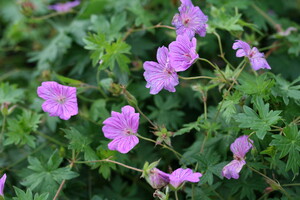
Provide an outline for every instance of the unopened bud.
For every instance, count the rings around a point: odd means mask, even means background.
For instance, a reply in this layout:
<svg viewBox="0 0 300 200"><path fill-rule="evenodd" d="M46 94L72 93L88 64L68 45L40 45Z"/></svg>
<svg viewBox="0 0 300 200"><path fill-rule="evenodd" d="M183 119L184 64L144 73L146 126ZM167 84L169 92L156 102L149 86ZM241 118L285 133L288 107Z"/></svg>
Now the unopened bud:
<svg viewBox="0 0 300 200"><path fill-rule="evenodd" d="M168 200L169 195L162 192L158 190L157 190L153 193L153 197L155 198L159 198L159 200Z"/></svg>
<svg viewBox="0 0 300 200"><path fill-rule="evenodd" d="M138 104L136 99L131 93L127 91L125 87L123 87L123 92L124 96L128 103L130 105L134 107L136 107Z"/></svg>

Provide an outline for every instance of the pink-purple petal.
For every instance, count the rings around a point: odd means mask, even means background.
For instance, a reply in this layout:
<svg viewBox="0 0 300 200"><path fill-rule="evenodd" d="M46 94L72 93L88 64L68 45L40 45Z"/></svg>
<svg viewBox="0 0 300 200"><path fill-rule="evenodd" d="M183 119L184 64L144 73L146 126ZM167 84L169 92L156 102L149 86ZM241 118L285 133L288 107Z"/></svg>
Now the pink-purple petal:
<svg viewBox="0 0 300 200"><path fill-rule="evenodd" d="M4 196L4 188L7 176L6 175L5 173L1 178L0 181L0 196Z"/></svg>
<svg viewBox="0 0 300 200"><path fill-rule="evenodd" d="M187 35L178 35L175 42L174 40L169 46L170 54L170 61L171 65L177 72L186 70L193 64L195 60L199 57L196 51L196 39L192 37L192 42Z"/></svg>
<svg viewBox="0 0 300 200"><path fill-rule="evenodd" d="M185 181L194 182L198 182L200 181L200 177L202 177L202 174L198 172L194 173L191 169L187 168L187 169L180 168L174 171L169 175L170 181L170 185L171 185L175 188L177 188L181 186Z"/></svg>
<svg viewBox="0 0 300 200"><path fill-rule="evenodd" d="M158 63L151 61L146 61L143 65L143 66L145 70L144 75L143 73L145 79L147 82L146 87L151 89L150 90L150 94L155 94L159 93L162 89L165 89L171 92L175 92L175 86L179 84L178 78L177 74L173 68L169 63L169 53L167 48L163 46L163 47L158 48L157 53L157 55Z"/></svg>
<svg viewBox="0 0 300 200"><path fill-rule="evenodd" d="M246 154L252 147L253 140L249 139L247 135L244 135L239 137L231 144L230 149L234 155L236 157L240 158L244 158Z"/></svg>
<svg viewBox="0 0 300 200"><path fill-rule="evenodd" d="M237 179L239 178L239 173L243 167L246 163L246 161L244 160L232 160L230 163L225 166L222 170L222 176L226 177L228 179L232 179L230 178Z"/></svg>

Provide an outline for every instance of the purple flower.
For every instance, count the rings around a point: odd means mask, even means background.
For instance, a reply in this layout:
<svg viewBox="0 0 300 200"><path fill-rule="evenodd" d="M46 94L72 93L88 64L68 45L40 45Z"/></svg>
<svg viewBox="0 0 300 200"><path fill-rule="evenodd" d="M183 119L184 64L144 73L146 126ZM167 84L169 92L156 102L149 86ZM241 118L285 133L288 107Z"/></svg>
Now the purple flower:
<svg viewBox="0 0 300 200"><path fill-rule="evenodd" d="M228 179L232 178L237 179L239 178L239 173L244 165L246 164L245 157L246 153L254 146L252 145L253 141L247 138L250 136L244 135L238 138L231 144L230 148L234 155L234 160L233 160L222 169L222 175Z"/></svg>
<svg viewBox="0 0 300 200"><path fill-rule="evenodd" d="M193 64L195 60L199 57L196 51L196 38L192 38L192 42L187 35L178 35L176 39L176 41L174 41L169 45L170 55L170 61L171 65L177 72L186 70Z"/></svg>
<svg viewBox="0 0 300 200"><path fill-rule="evenodd" d="M114 139L108 144L108 148L111 150L116 150L123 154L127 153L135 146L139 143L139 140L137 136L136 136L139 124L139 113L135 113L135 111L133 107L129 106L124 106L122 109L122 113L120 113L112 111L111 114L112 116L106 119L103 123L104 125L102 129L103 132L105 137L109 139Z"/></svg>
<svg viewBox="0 0 300 200"><path fill-rule="evenodd" d="M178 10L179 10L179 13L175 14L172 21L172 25L174 25L175 26L177 35L187 35L190 39L194 37L195 34L199 34L203 38L206 34L206 30L208 18L206 15L204 15L200 8L197 5L196 7L192 4L191 0L181 0L181 5Z"/></svg>
<svg viewBox="0 0 300 200"><path fill-rule="evenodd" d="M3 192L6 179L6 174L5 174L1 177L0 182L0 196L4 196L4 192Z"/></svg>
<svg viewBox="0 0 300 200"><path fill-rule="evenodd" d="M232 160L230 163L225 166L222 170L222 175L228 179L235 178L233 179L238 179L239 177L239 173L244 165L246 164L246 161L244 160Z"/></svg>
<svg viewBox="0 0 300 200"><path fill-rule="evenodd" d="M180 187L185 181L194 182L198 182L200 181L200 177L202 177L202 174L198 172L194 173L193 172L190 168L185 169L180 168L172 172L169 176L170 181L170 185L171 185L176 189Z"/></svg>
<svg viewBox="0 0 300 200"><path fill-rule="evenodd" d="M38 87L37 92L38 96L45 100L46 101L42 104L42 108L44 112L48 112L50 117L51 116L59 116L61 119L66 120L70 119L70 117L78 114L78 107L76 93L76 87L72 87L61 85L53 81L47 81L49 82L44 82L41 84L43 85Z"/></svg>
<svg viewBox="0 0 300 200"><path fill-rule="evenodd" d="M166 173L156 168L154 168L150 170L149 177L149 181L148 181L151 186L155 189L159 189L165 186L169 183L170 179L169 178L169 174Z"/></svg>
<svg viewBox="0 0 300 200"><path fill-rule="evenodd" d="M48 6L49 9L54 10L58 12L67 12L69 11L74 7L78 6L80 4L80 0L76 0L74 1L63 3L59 3L52 5Z"/></svg>
<svg viewBox="0 0 300 200"><path fill-rule="evenodd" d="M143 66L145 70L144 74L143 74L147 83L146 87L151 89L150 90L150 94L156 94L162 90L163 88L169 91L170 92L174 92L176 91L175 86L179 84L178 78L177 74L170 64L169 61L169 53L167 48L163 46L163 47L158 48L157 53L157 59L158 63L156 62L150 61L146 61L143 65Z"/></svg>
<svg viewBox="0 0 300 200"><path fill-rule="evenodd" d="M244 56L249 58L251 65L251 66L254 70L265 69L271 69L271 68L265 58L263 53L260 53L256 47L251 48L249 44L245 42L240 40L236 40L235 44L234 42L232 49L237 50L236 55L238 57L242 57Z"/></svg>

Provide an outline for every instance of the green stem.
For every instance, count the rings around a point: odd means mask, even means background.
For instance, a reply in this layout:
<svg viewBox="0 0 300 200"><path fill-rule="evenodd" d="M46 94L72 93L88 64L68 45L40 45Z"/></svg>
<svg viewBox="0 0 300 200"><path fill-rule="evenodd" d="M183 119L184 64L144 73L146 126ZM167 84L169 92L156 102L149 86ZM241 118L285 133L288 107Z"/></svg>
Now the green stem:
<svg viewBox="0 0 300 200"><path fill-rule="evenodd" d="M142 112L138 105L135 106L137 110L150 124L154 127L156 127L156 125Z"/></svg>
<svg viewBox="0 0 300 200"><path fill-rule="evenodd" d="M250 5L261 15L276 29L277 29L278 25L272 18L261 9L253 3L253 4Z"/></svg>
<svg viewBox="0 0 300 200"><path fill-rule="evenodd" d="M113 160L107 159L104 159L102 160L85 161L75 161L74 163L80 164L93 163L104 162L108 162L116 164L132 170L140 172L143 172L143 170L133 167L127 165Z"/></svg>
<svg viewBox="0 0 300 200"><path fill-rule="evenodd" d="M202 79L212 79L210 80L216 79L214 77L202 76L188 77L177 76L181 79L186 80Z"/></svg>
<svg viewBox="0 0 300 200"><path fill-rule="evenodd" d="M221 109L223 105L225 98L229 95L231 90L236 82L237 81L233 81L229 88L224 95L223 100L222 100L219 108L215 117L215 119L217 119L219 115ZM239 68L243 63L243 66L240 71L239 71L237 75L234 79L237 80L241 73L244 69L246 65L245 60L243 60L237 68L238 70Z"/></svg>
<svg viewBox="0 0 300 200"><path fill-rule="evenodd" d="M71 10L67 12L54 12L47 15L42 16L38 17L33 17L29 19L33 20L43 20L51 18L56 16L63 15L70 13L75 13L75 11L73 10Z"/></svg>
<svg viewBox="0 0 300 200"><path fill-rule="evenodd" d="M38 152L44 148L48 145L48 143L44 143L44 144L37 148L33 151L17 161L12 164L7 166L6 168L5 166L5 170L8 170L13 167L20 163L24 160L28 159L28 157Z"/></svg>
<svg viewBox="0 0 300 200"><path fill-rule="evenodd" d="M56 144L61 146L66 147L66 145L57 140L56 139L49 136L39 131L35 131L33 132L39 135L52 142Z"/></svg>
<svg viewBox="0 0 300 200"><path fill-rule="evenodd" d="M179 200L177 190L175 192L175 199L178 200Z"/></svg>
<svg viewBox="0 0 300 200"><path fill-rule="evenodd" d="M173 30L175 30L175 28L170 26L158 24L153 26L148 27L136 28L137 29L131 28L125 33L125 35L122 40L123 40L123 41L127 39L129 35L135 32L147 30L151 29L160 28L165 28Z"/></svg>
<svg viewBox="0 0 300 200"><path fill-rule="evenodd" d="M102 126L102 124L100 124L93 120L87 117L81 112L79 112L79 116L88 121L98 126Z"/></svg>
<svg viewBox="0 0 300 200"><path fill-rule="evenodd" d="M220 51L220 56L224 61L225 63L229 65L233 70L234 68L231 64L225 57L225 55L223 51L221 39L220 35L216 32L213 32L213 33L217 38Z"/></svg>
<svg viewBox="0 0 300 200"><path fill-rule="evenodd" d="M0 135L0 151L1 153L4 147L3 140L3 138L5 129L6 119L6 115L3 115L2 123L2 127Z"/></svg>
<svg viewBox="0 0 300 200"><path fill-rule="evenodd" d="M102 96L106 99L108 98L108 97L102 89L100 82L100 71L101 70L97 69L96 78L97 83L97 87Z"/></svg>
<svg viewBox="0 0 300 200"><path fill-rule="evenodd" d="M217 65L215 65L208 60L203 58L199 58L197 59L208 63L209 64L216 70L220 73L226 82L228 82L224 74Z"/></svg>
<svg viewBox="0 0 300 200"><path fill-rule="evenodd" d="M176 156L180 158L181 156L182 158L182 155L172 148L171 148L168 146L167 145L158 143L158 145L162 146L162 147L167 149L173 152ZM157 144L156 141L142 136L141 135L137 135L138 137L144 140L151 142L155 144Z"/></svg>
<svg viewBox="0 0 300 200"><path fill-rule="evenodd" d="M281 186L285 187L296 186L300 186L300 183L293 183L291 184L284 184Z"/></svg>
<svg viewBox="0 0 300 200"><path fill-rule="evenodd" d="M208 138L208 134L206 134L201 146L200 153L203 153L205 145L206 142Z"/></svg>
<svg viewBox="0 0 300 200"><path fill-rule="evenodd" d="M203 97L204 111L204 117L206 121L207 119L207 97L205 97L207 96Z"/></svg>

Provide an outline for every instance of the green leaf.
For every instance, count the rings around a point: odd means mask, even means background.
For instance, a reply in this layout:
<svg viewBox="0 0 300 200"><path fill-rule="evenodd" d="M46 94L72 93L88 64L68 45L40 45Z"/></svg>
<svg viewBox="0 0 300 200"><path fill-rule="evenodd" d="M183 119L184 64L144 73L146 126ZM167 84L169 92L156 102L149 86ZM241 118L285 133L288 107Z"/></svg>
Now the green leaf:
<svg viewBox="0 0 300 200"><path fill-rule="evenodd" d="M287 37L289 43L290 43L288 51L289 54L294 54L295 56L299 56L300 52L300 34L293 34Z"/></svg>
<svg viewBox="0 0 300 200"><path fill-rule="evenodd" d="M174 136L173 134L174 138L176 136L182 135L186 133L188 133L192 130L194 129L199 132L200 130L200 118L201 120L200 116L197 121L186 124L183 125L184 128L182 128L175 132Z"/></svg>
<svg viewBox="0 0 300 200"><path fill-rule="evenodd" d="M157 95L154 98L155 106L157 107L150 106L148 107L152 112L149 116L150 119L156 119L159 124L161 125L165 125L168 129L177 129L179 124L182 122L182 116L184 116L184 114L182 111L178 110L180 101L178 98L174 98L173 96L167 96L167 99L164 100L161 96Z"/></svg>
<svg viewBox="0 0 300 200"><path fill-rule="evenodd" d="M236 86L237 89L242 93L256 97L259 96L265 98L263 97L268 97L270 93L270 89L273 87L274 83L275 82L271 79L267 77L269 76L267 74L263 74L259 76L254 76L249 74L243 73L239 79L240 85Z"/></svg>
<svg viewBox="0 0 300 200"><path fill-rule="evenodd" d="M71 171L69 167L59 168L60 164L61 164L63 159L58 155L57 151L54 151L47 163L44 162L34 157L29 157L28 160L29 164L28 169L31 169L31 174L25 178L25 179L21 184L27 187L32 190L40 193L49 192L49 197L51 200L54 196L59 186L63 180L69 180L74 178L78 176L78 174L72 171Z"/></svg>
<svg viewBox="0 0 300 200"><path fill-rule="evenodd" d="M113 43L105 49L106 53L102 56L103 63L101 65L101 69L104 69L108 67L112 70L113 70L116 64L117 63L120 68L123 72L129 72L128 62L129 63L130 63L130 59L124 54L130 54L130 48L131 48L128 44L121 40L119 40Z"/></svg>
<svg viewBox="0 0 300 200"><path fill-rule="evenodd" d="M104 34L99 33L97 34L89 34L87 37L83 38L84 44L85 42L85 46L84 48L88 50L92 50L91 58L92 60L93 66L96 66L99 62L104 53L104 51L107 45L109 45L109 44L106 40L106 38Z"/></svg>
<svg viewBox="0 0 300 200"><path fill-rule="evenodd" d="M76 151L77 152L84 152L84 159L87 160L97 160L98 158L96 154L92 148L90 146L91 142L92 144L92 139L86 136L81 134L78 130L72 127L69 129L61 129L66 133L65 137L70 140L69 141L68 149L71 149ZM95 166L96 165L92 163L91 166Z"/></svg>
<svg viewBox="0 0 300 200"><path fill-rule="evenodd" d="M110 115L111 114L107 111L106 106L106 101L104 99L100 99L96 101L91 105L90 114L92 120L97 121L100 117L101 121L102 121L109 117Z"/></svg>
<svg viewBox="0 0 300 200"><path fill-rule="evenodd" d="M267 132L271 130L270 126L277 123L281 118L279 115L282 111L272 111L274 110L269 111L269 104L264 104L263 100L261 98L257 98L254 104L255 104L256 109L258 110L258 114L252 109L250 107L246 106L243 107L244 111L244 113L240 113L235 116L235 120L239 123L239 127L244 128L249 128L252 130L256 131L256 134L258 138L263 139Z"/></svg>
<svg viewBox="0 0 300 200"><path fill-rule="evenodd" d="M38 62L38 69L42 70L49 69L51 64L55 62L57 60L64 55L71 46L72 40L65 32L61 31L60 31L58 35L53 38L43 50L35 52L30 53L30 57L32 57L28 60L31 62Z"/></svg>
<svg viewBox="0 0 300 200"><path fill-rule="evenodd" d="M1 83L0 86L0 104L5 103L17 103L21 101L23 97L24 93L25 92L21 89L17 89L17 86L15 85L11 85L8 83Z"/></svg>
<svg viewBox="0 0 300 200"><path fill-rule="evenodd" d="M220 113L221 111L222 115L225 119L228 124L231 120L233 116L237 112L236 105L239 104L240 100L242 97L241 93L237 91L231 95L227 95L222 102L219 103Z"/></svg>
<svg viewBox="0 0 300 200"><path fill-rule="evenodd" d="M93 64L94 66L98 64L98 63L102 65L100 65L100 69L105 69L109 67L112 71L117 64L123 72L129 72L128 62L129 63L130 63L130 59L126 56L126 54L130 54L130 45L120 39L115 42L111 43L111 44L106 41L106 36L103 34L90 34L90 35L83 39L85 44L86 44L85 49L92 50L91 59L92 57ZM98 62L101 60L101 63Z"/></svg>
<svg viewBox="0 0 300 200"><path fill-rule="evenodd" d="M223 7L219 8L213 7L211 9L211 13L212 19L208 21L209 27L208 32L214 32L214 29L220 29L230 31L243 31L243 30L242 26L237 22L240 20L241 16L241 14L236 14L233 16L232 16L228 14L229 12Z"/></svg>
<svg viewBox="0 0 300 200"><path fill-rule="evenodd" d="M300 131L298 131L298 129L297 125L290 125L292 126L285 127L283 131L284 135L273 135L272 137L274 138L271 143L270 145L274 145L280 154L280 158L282 158L288 155L287 164L286 163L286 168L285 170L287 171L291 169L296 177L299 173L300 161L300 153L299 155L300 147Z"/></svg>
<svg viewBox="0 0 300 200"><path fill-rule="evenodd" d="M75 128L71 127L70 129L61 129L66 133L65 137L70 140L68 147L68 148L76 151L77 152L81 152L85 150L88 145L93 141L90 138L83 135L77 130Z"/></svg>
<svg viewBox="0 0 300 200"><path fill-rule="evenodd" d="M4 142L5 145L15 144L18 145L18 144L23 145L27 144L31 147L34 148L36 144L35 143L35 137L30 135L31 132L36 131L40 122L40 119L42 115L38 114L25 110L24 110L22 114L23 115L18 115L16 119L11 119L10 117L7 121L8 127L8 131L6 135L6 138Z"/></svg>
<svg viewBox="0 0 300 200"><path fill-rule="evenodd" d="M296 83L300 81L300 76L291 83L287 81L281 77L279 76L277 76L275 77L276 81L276 85L273 89L272 87L272 94L275 96L281 96L283 99L285 104L288 105L289 103L289 98L292 98L296 100L300 100L300 85L295 85Z"/></svg>
<svg viewBox="0 0 300 200"><path fill-rule="evenodd" d="M49 195L49 193L44 193L40 195L39 194L35 194L33 197L32 191L29 189L26 190L26 193L22 190L14 186L14 189L17 196L12 198L14 199L12 200L47 200Z"/></svg>
<svg viewBox="0 0 300 200"><path fill-rule="evenodd" d="M104 34L108 41L109 42L120 39L123 37L122 29L126 26L128 22L126 18L126 12L122 12L121 14L117 14L112 16L110 19L110 21L107 20L105 16L100 15L93 15L92 14L91 19L92 27L91 25L90 29L93 30L99 34L99 33Z"/></svg>
<svg viewBox="0 0 300 200"><path fill-rule="evenodd" d="M148 27L152 26L152 25L151 21L155 19L155 16L150 12L149 12L143 8L140 2L141 1L131 1L133 2L131 6L127 9L130 11L135 15L135 26L139 26L143 25L144 27Z"/></svg>
<svg viewBox="0 0 300 200"><path fill-rule="evenodd" d="M210 185L214 184L213 183L213 175L215 175L220 178L222 179L223 178L221 174L221 172L223 168L227 163L228 162L218 162L220 161L220 157L217 153L213 153L209 152L208 153L195 155L193 158L196 159L200 167L200 171L204 171L205 172L201 178L201 183L206 183L206 182Z"/></svg>

